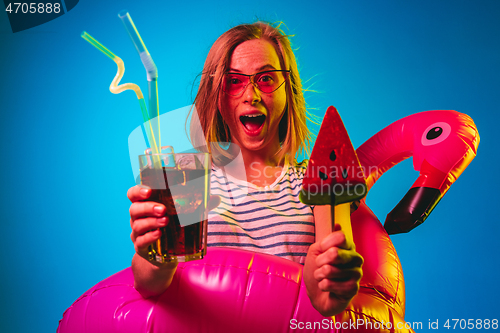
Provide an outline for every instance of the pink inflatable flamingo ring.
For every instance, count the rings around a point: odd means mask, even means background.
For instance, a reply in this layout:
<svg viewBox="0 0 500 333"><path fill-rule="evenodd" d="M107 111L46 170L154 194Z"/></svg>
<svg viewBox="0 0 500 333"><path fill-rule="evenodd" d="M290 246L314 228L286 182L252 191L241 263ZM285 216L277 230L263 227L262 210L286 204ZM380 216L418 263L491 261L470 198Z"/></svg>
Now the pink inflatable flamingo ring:
<svg viewBox="0 0 500 333"><path fill-rule="evenodd" d="M383 173L406 158L413 156L413 168L421 173L405 196L387 216L384 226L389 234L408 232L423 223L453 183L462 173L476 155L479 142L479 137L475 124L469 116L455 111L428 111L411 115L399 120L388 126L365 142L357 149L357 153L364 170L370 171L366 174L368 189L372 186Z"/></svg>
<svg viewBox="0 0 500 333"><path fill-rule="evenodd" d="M135 290L131 267L127 268L100 282L79 297L65 312L59 324L57 333L97 333L228 332L414 332L405 320L405 286L401 264L388 234L408 232L425 221L439 201L476 155L479 139L477 130L471 118L456 111L427 111L406 117L393 123L376 134L357 149L355 154L340 158L362 169L366 178L365 193L359 196L348 196L345 202L359 202L357 209L350 214L353 241L364 260L360 290L344 311L333 317L322 317L311 305L302 280L302 265L276 256L228 248L210 248L203 260L180 263L171 285L162 295L145 299ZM388 215L384 227L367 206L363 197L382 174L401 161L412 156L414 169L419 171L419 177L404 197ZM340 163L331 153L319 155L316 162L323 158L325 163ZM357 180L341 173L337 183ZM330 204L332 195L322 197ZM336 111L329 108L327 115ZM345 139L347 150L351 150ZM336 135L333 129L330 136Z"/></svg>

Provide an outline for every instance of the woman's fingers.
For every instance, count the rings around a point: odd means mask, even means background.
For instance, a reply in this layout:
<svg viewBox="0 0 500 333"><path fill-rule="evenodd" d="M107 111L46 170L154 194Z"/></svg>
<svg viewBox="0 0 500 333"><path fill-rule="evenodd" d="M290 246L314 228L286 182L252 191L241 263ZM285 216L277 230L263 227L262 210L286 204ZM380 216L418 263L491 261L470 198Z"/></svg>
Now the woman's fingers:
<svg viewBox="0 0 500 333"><path fill-rule="evenodd" d="M340 298L348 300L354 296L359 289L359 282L362 277L362 270L363 258L354 249L354 245L348 242L340 228L336 227L334 232L323 239L319 245L320 253L316 256L315 261L317 269L313 273L314 278L318 283L318 287L323 291L331 292Z"/></svg>
<svg viewBox="0 0 500 333"><path fill-rule="evenodd" d="M131 205L129 210L132 220L144 217L161 217L165 215L166 209L164 205L159 203L153 202L136 202Z"/></svg>
<svg viewBox="0 0 500 333"><path fill-rule="evenodd" d="M148 199L150 197L151 193L152 192L150 188L144 185L137 185L130 188L127 193L127 196L132 203L139 201L143 201Z"/></svg>
<svg viewBox="0 0 500 333"><path fill-rule="evenodd" d="M314 273L314 278L318 281L322 281L320 280L326 279L334 281L344 281L351 280L359 281L362 276L362 269L359 267L345 268L341 268L336 266L330 265L323 265L317 269Z"/></svg>
<svg viewBox="0 0 500 333"><path fill-rule="evenodd" d="M318 281L318 288L323 291L333 293L338 298L344 300L349 300L356 295L359 290L359 281L361 280L363 273L360 265L356 265L352 267L345 267L345 265L335 265L325 264L316 269L313 275L315 280ZM358 258L358 256L353 256L353 258Z"/></svg>
<svg viewBox="0 0 500 333"><path fill-rule="evenodd" d="M157 229L157 230L152 231L145 234L136 238L134 243L136 250L136 252L140 255L144 257L144 253L150 245L161 237L161 230Z"/></svg>
<svg viewBox="0 0 500 333"><path fill-rule="evenodd" d="M320 250L324 252L325 251L333 247L337 247L345 249L351 249L353 245L349 243L346 238L344 232L340 230L335 230L337 231L332 232L327 236L320 242Z"/></svg>
<svg viewBox="0 0 500 333"><path fill-rule="evenodd" d="M318 283L318 288L323 291L328 292L335 295L339 299L346 301L350 300L356 295L359 290L359 284L357 280L352 279L342 282L327 279L323 279L322 281Z"/></svg>
<svg viewBox="0 0 500 333"><path fill-rule="evenodd" d="M362 258L354 249L354 245L346 240L345 235L340 229L331 233L320 242L319 247L321 253L316 257L316 263L318 267L328 264L331 265L347 265L350 267L361 266L363 262Z"/></svg>
<svg viewBox="0 0 500 333"><path fill-rule="evenodd" d="M140 236L145 234L146 233L159 228L165 227L168 223L168 217L164 217L158 218L151 217L149 218L138 219L133 222L132 227L133 235Z"/></svg>
<svg viewBox="0 0 500 333"><path fill-rule="evenodd" d="M343 268L360 267L363 262L363 258L356 252L352 250L348 250L336 247L331 247L324 252L320 254L316 257L316 263L317 267L321 267L323 265L336 265Z"/></svg>
<svg viewBox="0 0 500 333"><path fill-rule="evenodd" d="M130 214L133 219L144 217L155 216L157 217L165 215L165 206L162 204L150 201L144 201L150 197L151 193L151 189L142 187L140 186L135 186L129 189L127 195L132 202L130 209ZM220 204L221 200L219 196L211 196L207 205L209 211L216 208Z"/></svg>
<svg viewBox="0 0 500 333"><path fill-rule="evenodd" d="M150 218L138 219L132 223L132 229L131 238L137 251L141 256L145 256L145 252L147 249L147 247L160 238L161 234L161 230L160 229L168 224L168 217L163 217L159 218L149 217Z"/></svg>
<svg viewBox="0 0 500 333"><path fill-rule="evenodd" d="M131 237L137 253L143 258L147 258L147 252L150 245L161 237L161 228L168 224L168 217L166 216L166 207L162 204L155 202L147 201L151 196L152 190L148 187L140 185L130 188L127 193L127 196L132 203L129 210L131 218L130 222L132 230ZM207 205L209 211L219 206L221 200L219 196L211 196Z"/></svg>

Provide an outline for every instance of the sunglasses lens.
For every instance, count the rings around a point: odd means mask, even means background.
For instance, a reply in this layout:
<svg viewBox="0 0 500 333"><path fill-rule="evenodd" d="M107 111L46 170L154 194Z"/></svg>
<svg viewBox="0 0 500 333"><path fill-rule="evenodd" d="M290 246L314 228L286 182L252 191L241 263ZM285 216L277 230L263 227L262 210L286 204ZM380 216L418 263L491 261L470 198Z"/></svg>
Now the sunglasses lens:
<svg viewBox="0 0 500 333"><path fill-rule="evenodd" d="M258 87L259 90L265 93L271 93L278 89L284 82L288 73L283 71L269 71L265 72L258 73L252 76L254 84ZM247 86L250 82L250 76L242 74L234 73L229 73L225 75L223 85L223 91L232 96L239 96L242 92Z"/></svg>
<svg viewBox="0 0 500 333"><path fill-rule="evenodd" d="M247 85L249 81L249 77L243 75L230 73L225 75L224 81L224 85L223 90L230 95L235 96L239 95Z"/></svg>
<svg viewBox="0 0 500 333"><path fill-rule="evenodd" d="M265 93L270 93L274 91L284 82L282 73L280 72L265 72L259 74L255 76L255 82L260 90Z"/></svg>

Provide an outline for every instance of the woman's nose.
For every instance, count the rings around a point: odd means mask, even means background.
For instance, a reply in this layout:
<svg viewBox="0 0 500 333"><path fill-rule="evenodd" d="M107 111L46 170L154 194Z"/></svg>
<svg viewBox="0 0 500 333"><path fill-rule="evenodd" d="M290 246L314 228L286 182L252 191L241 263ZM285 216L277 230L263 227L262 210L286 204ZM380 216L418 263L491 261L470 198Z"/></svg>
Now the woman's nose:
<svg viewBox="0 0 500 333"><path fill-rule="evenodd" d="M261 100L260 91L255 85L253 82L249 82L244 92L245 102L250 102L251 104L255 104Z"/></svg>

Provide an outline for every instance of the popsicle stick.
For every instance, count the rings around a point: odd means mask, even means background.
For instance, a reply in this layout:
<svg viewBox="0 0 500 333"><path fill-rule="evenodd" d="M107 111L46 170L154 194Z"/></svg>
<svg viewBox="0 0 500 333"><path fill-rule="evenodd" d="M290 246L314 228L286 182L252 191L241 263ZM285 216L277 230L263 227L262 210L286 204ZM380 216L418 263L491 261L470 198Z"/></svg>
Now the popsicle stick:
<svg viewBox="0 0 500 333"><path fill-rule="evenodd" d="M339 224L346 237L347 240L353 244L354 244L350 216L350 203L346 203L335 206L333 201L331 206L332 226L332 230L334 230L334 225L335 223Z"/></svg>

